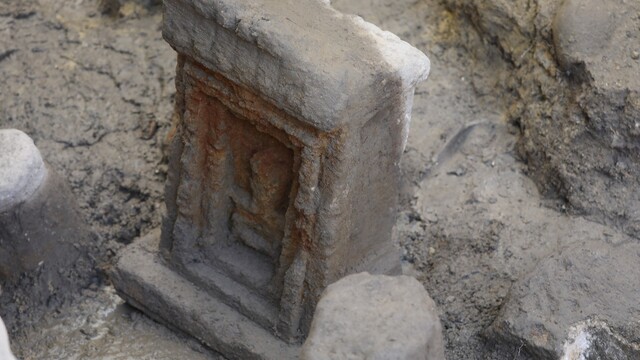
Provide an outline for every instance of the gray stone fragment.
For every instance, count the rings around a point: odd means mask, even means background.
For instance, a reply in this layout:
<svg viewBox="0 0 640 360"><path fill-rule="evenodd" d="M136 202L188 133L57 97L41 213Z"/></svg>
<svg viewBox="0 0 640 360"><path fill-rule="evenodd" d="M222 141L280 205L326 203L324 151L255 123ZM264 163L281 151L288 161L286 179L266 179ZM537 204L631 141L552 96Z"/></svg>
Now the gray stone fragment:
<svg viewBox="0 0 640 360"><path fill-rule="evenodd" d="M411 359L439 360L444 358L441 328L435 304L423 287L416 279L406 276L391 277L382 275L371 275L367 273L360 273L345 277L327 288L317 306L309 336L303 347L302 360L355 359L385 360L390 359L406 360Z"/></svg>
<svg viewBox="0 0 640 360"><path fill-rule="evenodd" d="M519 105L510 109L508 118L520 120L523 135L518 143L518 150L527 161L529 172L543 193L556 195L569 203L569 210L587 217L592 220L615 227L632 236L640 232L640 194L635 190L640 172L640 157L637 147L640 131L640 62L633 57L640 49L640 29L638 25L640 1L612 0L544 0L522 1L492 0L446 0L448 4L468 16L486 40L498 45L508 63L514 65L512 83L503 89L514 87L519 89L517 96Z"/></svg>
<svg viewBox="0 0 640 360"><path fill-rule="evenodd" d="M574 245L544 261L530 274L513 286L509 298L498 317L486 333L491 338L509 343L515 348L522 346L524 351L540 359L587 359L637 359L640 355L639 341L640 332L640 244L635 240L626 237L626 241L613 244L602 241L590 241Z"/></svg>
<svg viewBox="0 0 640 360"><path fill-rule="evenodd" d="M567 340L563 343L562 355L561 360L599 360L603 359L620 360L630 360L640 358L640 347L634 339L625 338L625 334L619 333L617 329L612 328L606 321L599 320L596 318L591 318L573 325L569 328Z"/></svg>
<svg viewBox="0 0 640 360"><path fill-rule="evenodd" d="M11 129L0 130L0 213L25 201L33 195L43 182L47 172L41 156L32 139L22 131Z"/></svg>

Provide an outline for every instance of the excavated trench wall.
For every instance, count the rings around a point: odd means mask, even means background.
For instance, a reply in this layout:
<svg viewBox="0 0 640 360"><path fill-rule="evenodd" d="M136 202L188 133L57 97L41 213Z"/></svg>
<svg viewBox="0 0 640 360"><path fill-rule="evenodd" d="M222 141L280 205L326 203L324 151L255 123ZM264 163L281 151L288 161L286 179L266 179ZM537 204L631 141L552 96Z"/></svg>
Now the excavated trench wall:
<svg viewBox="0 0 640 360"><path fill-rule="evenodd" d="M518 145L519 153L528 165L529 173L544 194L562 201L560 208L617 228L636 238L640 227L640 195L636 190L640 173L640 73L640 2L619 1L567 0L563 1L543 0L526 1L486 0L449 0L448 5L455 12L470 19L489 46L497 46L512 73L501 86L505 95L511 97L510 119L520 127L522 135Z"/></svg>

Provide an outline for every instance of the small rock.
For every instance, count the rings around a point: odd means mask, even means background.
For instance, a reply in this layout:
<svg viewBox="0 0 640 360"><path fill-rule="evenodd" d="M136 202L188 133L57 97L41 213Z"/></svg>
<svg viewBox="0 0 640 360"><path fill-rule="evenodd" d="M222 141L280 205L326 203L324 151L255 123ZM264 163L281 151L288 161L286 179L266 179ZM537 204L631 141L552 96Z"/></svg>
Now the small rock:
<svg viewBox="0 0 640 360"><path fill-rule="evenodd" d="M98 6L100 12L105 15L112 16L117 16L122 6L122 4L120 0L100 0Z"/></svg>
<svg viewBox="0 0 640 360"><path fill-rule="evenodd" d="M632 59L636 60L640 59L640 52L638 51L632 51L631 56Z"/></svg>
<svg viewBox="0 0 640 360"><path fill-rule="evenodd" d="M454 170L446 173L449 175L454 175L459 177L464 176L467 172L467 170L463 167L459 167Z"/></svg>
<svg viewBox="0 0 640 360"><path fill-rule="evenodd" d="M98 335L97 329L87 324L78 330L88 339L90 339Z"/></svg>
<svg viewBox="0 0 640 360"><path fill-rule="evenodd" d="M429 222L433 223L437 223L438 222L438 218L436 214L434 213L429 212L425 214L425 219Z"/></svg>

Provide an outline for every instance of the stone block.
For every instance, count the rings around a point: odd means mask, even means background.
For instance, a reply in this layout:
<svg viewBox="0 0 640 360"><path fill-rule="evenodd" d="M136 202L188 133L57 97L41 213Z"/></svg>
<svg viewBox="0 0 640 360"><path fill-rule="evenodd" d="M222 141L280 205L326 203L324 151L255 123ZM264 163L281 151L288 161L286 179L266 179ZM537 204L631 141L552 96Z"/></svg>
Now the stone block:
<svg viewBox="0 0 640 360"><path fill-rule="evenodd" d="M309 335L303 347L302 360L356 359L444 360L444 351L441 327L435 304L421 284L416 279L406 276L393 277L363 273L348 276L329 286L323 294L317 306Z"/></svg>
<svg viewBox="0 0 640 360"><path fill-rule="evenodd" d="M325 286L353 272L399 273L400 257L391 240L396 213L399 174L398 163L406 142L415 85L426 78L430 66L426 56L392 34L383 31L357 17L342 15L325 3L315 0L296 1L166 0L163 36L178 53L176 111L178 120L172 142L166 196L167 211L158 248L144 256L163 257L160 263L213 298L247 317L288 346L296 347L306 336L317 301ZM143 308L150 304L144 293L126 293L140 277L133 266L125 272L123 263L115 269L116 287L126 299ZM221 349L215 334L201 334L192 324L180 328ZM154 316L173 322L157 307ZM265 358L280 358L278 354L261 355ZM239 351L224 355L239 356Z"/></svg>

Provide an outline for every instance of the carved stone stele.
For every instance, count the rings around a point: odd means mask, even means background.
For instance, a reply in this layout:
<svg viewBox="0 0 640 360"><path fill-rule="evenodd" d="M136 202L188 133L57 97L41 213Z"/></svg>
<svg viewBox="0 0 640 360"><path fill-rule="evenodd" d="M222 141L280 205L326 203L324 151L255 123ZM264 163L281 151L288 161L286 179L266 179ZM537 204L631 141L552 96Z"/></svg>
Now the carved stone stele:
<svg viewBox="0 0 640 360"><path fill-rule="evenodd" d="M398 162L405 145L415 84L426 78L430 67L426 56L392 34L383 31L357 17L343 15L319 0L288 1L166 0L164 37L178 53L176 111L178 119L170 152L170 168L166 194L167 214L159 241L152 236L125 250L114 272L114 283L124 298L157 319L188 332L231 358L296 358L299 345L308 332L315 306L325 286L353 272L398 273L400 258L392 242L392 230L395 223L399 175Z"/></svg>

